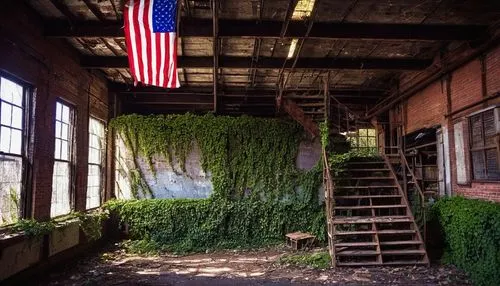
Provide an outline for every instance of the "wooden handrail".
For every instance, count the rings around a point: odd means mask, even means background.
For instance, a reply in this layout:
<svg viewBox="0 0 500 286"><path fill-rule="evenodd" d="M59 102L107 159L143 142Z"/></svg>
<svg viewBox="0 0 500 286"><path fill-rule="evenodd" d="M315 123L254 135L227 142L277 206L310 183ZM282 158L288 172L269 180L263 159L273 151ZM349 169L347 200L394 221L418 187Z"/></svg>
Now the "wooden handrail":
<svg viewBox="0 0 500 286"><path fill-rule="evenodd" d="M325 208L327 224L328 240L328 245L332 263L332 267L336 267L336 260L334 248L335 246L335 226L333 225L334 215L334 183L330 172L328 160L326 153L326 149L322 147L323 172L323 178L325 186Z"/></svg>

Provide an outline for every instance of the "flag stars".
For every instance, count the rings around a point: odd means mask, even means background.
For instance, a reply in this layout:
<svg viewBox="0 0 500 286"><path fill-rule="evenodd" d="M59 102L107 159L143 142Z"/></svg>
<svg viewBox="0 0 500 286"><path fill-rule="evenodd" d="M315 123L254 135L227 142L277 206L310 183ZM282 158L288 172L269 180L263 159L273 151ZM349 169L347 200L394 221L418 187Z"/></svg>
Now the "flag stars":
<svg viewBox="0 0 500 286"><path fill-rule="evenodd" d="M153 32L176 32L176 0L153 0Z"/></svg>

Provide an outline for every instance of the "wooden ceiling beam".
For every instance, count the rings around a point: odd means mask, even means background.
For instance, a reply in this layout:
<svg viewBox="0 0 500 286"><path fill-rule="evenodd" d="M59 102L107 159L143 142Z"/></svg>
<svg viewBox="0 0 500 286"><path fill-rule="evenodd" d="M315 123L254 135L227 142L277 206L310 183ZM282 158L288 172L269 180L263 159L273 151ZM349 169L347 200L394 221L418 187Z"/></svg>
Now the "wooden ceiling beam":
<svg viewBox="0 0 500 286"><path fill-rule="evenodd" d="M294 68L291 62L288 62L283 65L285 58L269 57L260 57L258 66L252 65L252 57L245 57L221 56L218 59L218 68L235 68L248 69L252 68L265 69L292 69L323 69L328 70L333 69L376 70L423 70L432 64L432 59L398 58L304 58L298 59ZM83 56L80 61L81 67L89 69L112 68L128 68L129 65L127 57L103 56ZM213 68L214 62L214 57L204 57L179 56L178 59L178 68Z"/></svg>
<svg viewBox="0 0 500 286"><path fill-rule="evenodd" d="M383 23L348 23L326 22L315 22L307 38L342 39L365 39L392 40L463 41L474 40L486 35L488 26L484 25L456 25L434 24L405 24ZM45 28L45 36L55 38L82 37L124 37L123 24L118 22L105 23L93 22L84 22L69 24L63 21L49 21ZM239 37L280 38L284 21L257 20L241 20L219 19L218 24L218 38ZM213 37L213 24L211 19L181 18L180 37ZM302 21L291 20L288 24L284 38L304 38L308 28ZM57 3L57 0L52 1Z"/></svg>
<svg viewBox="0 0 500 286"><path fill-rule="evenodd" d="M98 5L94 3L89 0L83 0L84 3L87 7L92 13L96 18L103 22L105 22L107 21L106 17L100 9Z"/></svg>

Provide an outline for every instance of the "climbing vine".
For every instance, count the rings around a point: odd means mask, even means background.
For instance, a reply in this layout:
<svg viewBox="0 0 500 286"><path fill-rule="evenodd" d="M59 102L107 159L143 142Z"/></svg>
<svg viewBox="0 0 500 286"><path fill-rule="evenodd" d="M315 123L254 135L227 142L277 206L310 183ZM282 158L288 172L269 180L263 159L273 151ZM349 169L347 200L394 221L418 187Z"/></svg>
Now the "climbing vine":
<svg viewBox="0 0 500 286"><path fill-rule="evenodd" d="M441 227L445 242L445 255L444 260L454 264L468 273L473 281L475 285L497 285L500 280L500 273L498 270L500 266L500 204L477 200L468 199L461 197L452 197L439 200L432 208L434 217L439 223Z"/></svg>
<svg viewBox="0 0 500 286"><path fill-rule="evenodd" d="M150 116L128 115L115 118L110 124L124 140L134 159L133 171L130 182L136 195L140 192L146 193L150 191L137 163L139 158L144 160L155 175L155 156L162 156L176 172L185 172L185 160L196 144L200 148L202 169L211 174L213 193L209 199L167 199L116 201L109 202L105 207L117 214L123 222L129 225L132 238L131 248L139 252L151 252L167 250L180 252L202 250L209 248L258 246L281 240L287 231L310 231L323 241L326 237L324 213L318 194L322 181L321 162L308 172L296 169L296 160L299 144L304 135L302 128L295 123L278 120L247 117L230 117L209 115L199 116L186 114L181 115L160 115Z"/></svg>
<svg viewBox="0 0 500 286"><path fill-rule="evenodd" d="M145 159L153 173L156 174L154 156L163 156L170 165L175 169L174 158L179 168L178 172L184 172L186 158L196 143L200 147L202 168L211 173L214 193L214 197L238 199L244 197L272 200L295 194L294 187L298 185L302 174L295 168L295 160L298 150L299 143L303 135L302 129L296 124L272 119L263 119L247 117L230 117L209 115L201 116L186 114L182 115L160 115L150 116L128 115L119 117L113 120L111 125L122 137L126 146L132 153L134 166L129 175L132 191L136 195L141 192L151 195L151 191L137 162L139 156Z"/></svg>
<svg viewBox="0 0 500 286"><path fill-rule="evenodd" d="M86 213L80 212L74 212L70 214L70 217L78 220L78 223L81 229L84 233L88 241L93 241L97 240L102 237L103 221L109 217L108 212L101 209L96 210L91 212Z"/></svg>

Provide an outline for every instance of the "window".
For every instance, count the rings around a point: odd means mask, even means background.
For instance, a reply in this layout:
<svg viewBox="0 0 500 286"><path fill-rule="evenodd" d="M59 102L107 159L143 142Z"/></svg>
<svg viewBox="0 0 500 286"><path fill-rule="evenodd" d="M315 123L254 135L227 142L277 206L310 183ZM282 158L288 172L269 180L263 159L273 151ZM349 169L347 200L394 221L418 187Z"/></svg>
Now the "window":
<svg viewBox="0 0 500 286"><path fill-rule="evenodd" d="M71 208L72 171L72 161L73 111L71 107L60 102L56 102L56 109L55 134L55 144L54 165L52 185L51 213L51 217L67 214L70 212Z"/></svg>
<svg viewBox="0 0 500 286"><path fill-rule="evenodd" d="M475 180L500 180L500 173L498 160L499 156L498 131L498 108L493 108L473 115L469 117L470 135L470 147L473 176Z"/></svg>
<svg viewBox="0 0 500 286"><path fill-rule="evenodd" d="M20 216L24 194L23 183L26 158L26 154L24 146L26 133L25 122L25 114L26 110L25 105L26 100L27 88L15 82L0 76L0 177L0 225L14 223Z"/></svg>
<svg viewBox="0 0 500 286"><path fill-rule="evenodd" d="M359 150L372 151L376 151L377 147L376 136L376 130L374 129L358 129L357 131L348 133L347 132L348 140L351 144L351 147Z"/></svg>
<svg viewBox="0 0 500 286"><path fill-rule="evenodd" d="M103 190L103 178L105 162L105 128L104 123L94 118L89 118L89 142L88 165L87 195L86 202L86 208L89 209L100 206L102 190Z"/></svg>

